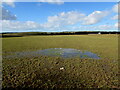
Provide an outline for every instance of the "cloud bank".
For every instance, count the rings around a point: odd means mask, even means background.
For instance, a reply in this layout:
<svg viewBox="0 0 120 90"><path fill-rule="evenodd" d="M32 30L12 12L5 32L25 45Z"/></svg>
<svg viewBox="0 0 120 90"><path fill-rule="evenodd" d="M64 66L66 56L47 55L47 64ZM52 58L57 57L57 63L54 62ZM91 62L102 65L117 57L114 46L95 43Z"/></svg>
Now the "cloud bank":
<svg viewBox="0 0 120 90"><path fill-rule="evenodd" d="M2 25L3 29L8 30L31 30L40 29L41 28L41 24L35 23L37 22L29 21L24 22L16 21L4 20L0 21L2 22Z"/></svg>
<svg viewBox="0 0 120 90"><path fill-rule="evenodd" d="M103 13L106 13L101 11L96 11L87 16L84 14L79 12L73 11L69 11L71 12L62 12L57 15L53 16L49 16L46 23L40 24L37 23L32 21L21 22L17 21L10 21L9 17L11 17L11 15L6 17L7 18L3 20L3 28L6 29L22 29L20 30L25 29L25 30L28 29L26 30L33 29L42 29L46 30L44 29L54 30L63 28L69 26L77 24L82 25L84 22L84 25L87 25L96 24L100 22L102 18L104 18L107 14L107 13L103 15ZM16 17L12 17L12 19L14 18Z"/></svg>
<svg viewBox="0 0 120 90"><path fill-rule="evenodd" d="M113 25L101 25L91 26L89 25L94 25L100 23L104 18L108 16L111 12L107 11L95 11L91 13L88 15L85 14L80 12L75 11L63 12L59 13L56 15L52 16L48 16L47 21L48 22L42 23L37 23L33 21L27 21L23 22L19 21L10 21L13 20L17 20L16 15L12 14L11 13L11 12L3 8L2 13L2 20L0 20L0 21L2 24L3 29L6 30L59 30L57 29L64 30L71 30L69 29L78 30L90 30L88 29L95 30L103 30L114 29L118 29L118 23L117 23ZM117 9L118 8L117 5L114 5L112 9L112 11L116 13L118 12ZM118 15L114 15L116 16L112 17L113 20L117 20L118 19ZM56 3L60 2L58 1L60 0L55 0ZM75 26L73 25L77 25L76 24L80 26ZM7 4L10 5L12 6L12 4ZM48 2L48 0L45 1ZM52 3L53 0L51 0ZM11 0L13 1L15 0Z"/></svg>
<svg viewBox="0 0 120 90"><path fill-rule="evenodd" d="M5 31L13 30L14 31L19 30L17 31L22 30L34 30L32 31L36 30L34 31L39 30L40 30L44 31L42 30L47 31L48 29L48 27L46 26L44 26L41 24L31 21L22 22L18 21L3 20L2 21L2 26ZM66 27L61 27L60 29L61 31L64 30L62 31L67 30L80 30L78 31L82 30L80 31L85 30L104 30L113 29L117 29L118 27L118 23L114 24L116 25L104 25L90 26L80 26ZM53 30L53 28L49 28L50 30L55 31L56 31L55 26Z"/></svg>

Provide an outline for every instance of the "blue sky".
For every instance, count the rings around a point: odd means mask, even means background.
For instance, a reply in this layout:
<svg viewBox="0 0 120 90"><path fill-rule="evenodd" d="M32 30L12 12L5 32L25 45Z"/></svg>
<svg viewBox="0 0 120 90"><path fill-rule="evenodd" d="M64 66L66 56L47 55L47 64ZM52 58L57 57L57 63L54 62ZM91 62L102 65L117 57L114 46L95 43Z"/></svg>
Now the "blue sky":
<svg viewBox="0 0 120 90"><path fill-rule="evenodd" d="M11 5L7 3L3 3L2 5L4 10L2 10L2 20L3 27L2 32L26 32L31 31L48 32L67 31L117 31L117 21L118 23L117 16L118 12L116 11L117 7L117 3L115 2L65 2L60 4L58 3L50 3L32 2L14 2L14 4L12 3Z"/></svg>

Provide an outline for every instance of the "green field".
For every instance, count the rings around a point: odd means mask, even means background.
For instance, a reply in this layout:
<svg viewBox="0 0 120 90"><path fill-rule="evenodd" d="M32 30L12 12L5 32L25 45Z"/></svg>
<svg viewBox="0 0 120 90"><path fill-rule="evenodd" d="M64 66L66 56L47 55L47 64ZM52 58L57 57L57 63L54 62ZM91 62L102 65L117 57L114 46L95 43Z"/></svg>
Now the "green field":
<svg viewBox="0 0 120 90"><path fill-rule="evenodd" d="M82 88L101 88L99 87L107 88L105 87L114 88L118 88L118 35L58 35L60 36L55 35L53 36L33 36L17 37L3 38L2 41L2 54L5 55L9 55L9 51L10 52L33 51L51 48L70 48L89 51L95 53L101 57L102 58L98 60L92 59L83 59L77 58L71 59L67 59L59 57L53 57L45 56L28 58L8 59L4 59L3 57L3 84L2 84L4 88L7 87L17 87L46 88L69 88L73 87ZM64 67L64 70L60 70L61 67Z"/></svg>

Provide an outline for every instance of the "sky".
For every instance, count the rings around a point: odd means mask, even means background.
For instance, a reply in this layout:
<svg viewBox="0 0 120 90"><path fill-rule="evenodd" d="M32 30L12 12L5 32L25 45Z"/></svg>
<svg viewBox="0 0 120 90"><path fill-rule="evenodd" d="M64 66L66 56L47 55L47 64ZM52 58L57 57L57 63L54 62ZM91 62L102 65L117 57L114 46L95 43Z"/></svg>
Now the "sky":
<svg viewBox="0 0 120 90"><path fill-rule="evenodd" d="M0 22L0 26L2 26L2 32L53 32L72 31L118 31L118 7L119 4L116 2L14 2L14 0L11 1L13 2L4 2L0 7L1 9L2 7L2 12Z"/></svg>

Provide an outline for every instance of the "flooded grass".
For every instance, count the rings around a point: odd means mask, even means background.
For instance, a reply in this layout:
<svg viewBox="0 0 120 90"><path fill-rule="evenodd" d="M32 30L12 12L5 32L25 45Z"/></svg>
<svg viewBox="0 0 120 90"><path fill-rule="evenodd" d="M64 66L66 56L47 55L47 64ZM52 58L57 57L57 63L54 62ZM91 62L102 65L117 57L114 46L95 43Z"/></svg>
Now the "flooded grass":
<svg viewBox="0 0 120 90"><path fill-rule="evenodd" d="M12 87L16 88L17 87L44 88L118 88L118 74L119 76L118 69L118 58L117 60L118 49L117 44L118 46L118 39L117 35L87 35L79 36L75 35L70 35L68 36L47 36L41 37L43 36L37 36L10 38L4 38L3 41L3 56L11 55L13 55L8 52L14 52L12 53L19 52L27 52L41 50L45 50L50 48L73 48L79 50L91 51L92 53L97 54L100 59L86 58L78 58L77 56L73 58L65 58L59 57L57 56L61 53L59 51L55 51L56 53L57 54L53 57L49 56L42 56L36 57L29 55L27 56L31 56L31 58L27 57L19 58L3 58L3 62L2 60L3 66L3 82L2 84L3 88L8 88ZM82 52L85 53L84 57L87 57L86 52ZM50 49L49 52L53 52L54 50Z"/></svg>

